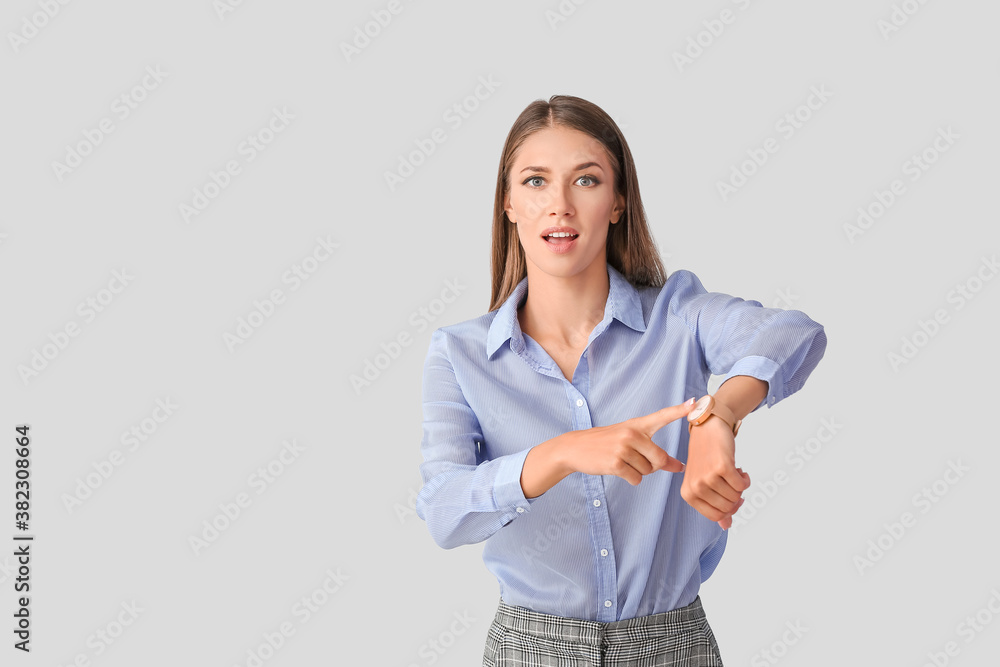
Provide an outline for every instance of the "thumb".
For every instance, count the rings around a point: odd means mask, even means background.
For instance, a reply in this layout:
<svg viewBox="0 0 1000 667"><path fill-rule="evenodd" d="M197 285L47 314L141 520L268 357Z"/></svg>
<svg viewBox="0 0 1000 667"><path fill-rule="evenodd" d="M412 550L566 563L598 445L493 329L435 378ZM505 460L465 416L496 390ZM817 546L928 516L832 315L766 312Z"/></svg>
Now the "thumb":
<svg viewBox="0 0 1000 667"><path fill-rule="evenodd" d="M634 419L636 426L649 436L651 436L665 426L670 423L688 414L693 407L695 399L692 398L681 404L666 407L649 414L635 418Z"/></svg>

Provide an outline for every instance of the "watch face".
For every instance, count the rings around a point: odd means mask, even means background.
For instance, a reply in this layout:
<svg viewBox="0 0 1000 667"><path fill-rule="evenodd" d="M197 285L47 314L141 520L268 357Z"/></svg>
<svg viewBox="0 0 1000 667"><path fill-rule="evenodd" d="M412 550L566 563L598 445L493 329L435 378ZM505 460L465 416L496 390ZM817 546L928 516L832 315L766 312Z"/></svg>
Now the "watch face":
<svg viewBox="0 0 1000 667"><path fill-rule="evenodd" d="M688 414L688 420L693 421L697 420L703 414L710 404L711 399L711 395L706 395L697 400L692 409Z"/></svg>

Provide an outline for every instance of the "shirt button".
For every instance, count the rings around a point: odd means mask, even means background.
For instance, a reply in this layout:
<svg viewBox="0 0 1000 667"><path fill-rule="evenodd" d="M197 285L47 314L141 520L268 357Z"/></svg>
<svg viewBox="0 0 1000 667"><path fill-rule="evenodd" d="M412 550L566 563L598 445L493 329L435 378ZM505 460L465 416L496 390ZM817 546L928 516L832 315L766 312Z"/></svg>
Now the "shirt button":
<svg viewBox="0 0 1000 667"><path fill-rule="evenodd" d="M608 554L609 553L607 549L602 549L600 552L600 553L602 557L606 557Z"/></svg>
<svg viewBox="0 0 1000 667"><path fill-rule="evenodd" d="M522 513L525 511L523 507L517 507L516 510L518 513Z"/></svg>
<svg viewBox="0 0 1000 667"><path fill-rule="evenodd" d="M582 399L577 399L576 403L577 407L579 407L583 406L584 402Z"/></svg>
<svg viewBox="0 0 1000 667"><path fill-rule="evenodd" d="M599 507L601 505L601 501L598 499L594 499L593 504L595 507Z"/></svg>
<svg viewBox="0 0 1000 667"><path fill-rule="evenodd" d="M612 603L609 599L604 602L604 606L607 607L611 607Z"/></svg>

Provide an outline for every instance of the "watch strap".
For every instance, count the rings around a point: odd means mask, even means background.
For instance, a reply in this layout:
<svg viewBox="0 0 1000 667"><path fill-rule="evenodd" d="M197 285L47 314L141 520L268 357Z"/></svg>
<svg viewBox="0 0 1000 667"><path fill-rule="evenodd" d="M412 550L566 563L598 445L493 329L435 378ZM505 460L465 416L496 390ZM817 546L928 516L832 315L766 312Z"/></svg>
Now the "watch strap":
<svg viewBox="0 0 1000 667"><path fill-rule="evenodd" d="M734 437L738 432L743 420L738 420L733 412L713 397L712 401L704 416L695 423L689 423L689 434L694 426L705 423L711 416L715 416L725 422L733 432Z"/></svg>

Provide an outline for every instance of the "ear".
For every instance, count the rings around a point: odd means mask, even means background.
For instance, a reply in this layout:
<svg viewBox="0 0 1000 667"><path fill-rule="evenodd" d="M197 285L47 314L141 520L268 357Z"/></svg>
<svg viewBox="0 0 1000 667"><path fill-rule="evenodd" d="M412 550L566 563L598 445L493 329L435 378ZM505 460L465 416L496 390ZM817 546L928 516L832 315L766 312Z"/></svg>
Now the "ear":
<svg viewBox="0 0 1000 667"><path fill-rule="evenodd" d="M504 199L503 208L506 213L508 218L512 223L516 223L516 217L510 203L510 197L509 192L504 195Z"/></svg>
<svg viewBox="0 0 1000 667"><path fill-rule="evenodd" d="M620 194L616 194L615 203L611 213L611 223L616 224L620 219L625 210L625 202L624 197Z"/></svg>

